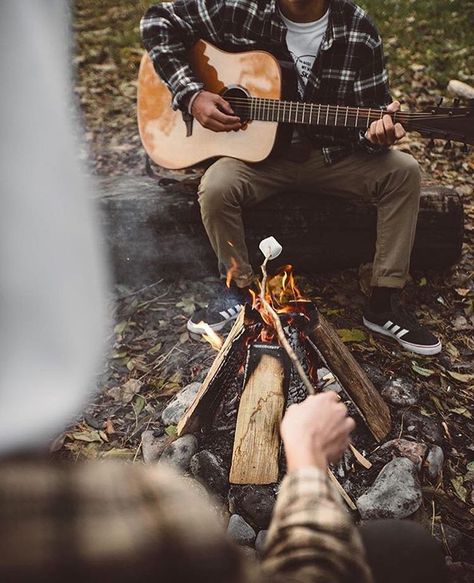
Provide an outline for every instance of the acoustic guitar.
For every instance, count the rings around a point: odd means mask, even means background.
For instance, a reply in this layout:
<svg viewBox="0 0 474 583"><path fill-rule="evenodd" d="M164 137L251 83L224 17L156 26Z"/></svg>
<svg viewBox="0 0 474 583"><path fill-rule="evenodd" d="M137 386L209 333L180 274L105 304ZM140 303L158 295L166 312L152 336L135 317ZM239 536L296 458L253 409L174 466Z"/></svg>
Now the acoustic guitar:
<svg viewBox="0 0 474 583"><path fill-rule="evenodd" d="M360 108L285 100L282 70L276 58L264 51L252 51L237 53L228 53L200 39L189 52L189 62L196 75L204 84L206 90L219 94L228 101L244 124L242 129L236 132L215 132L205 129L189 115L171 108L172 97L168 88L156 73L148 54L144 54L140 65L138 83L138 122L141 139L147 154L156 164L169 169L179 169L191 166L213 157L228 156L251 162L263 161L270 154L275 144L279 123L287 123L331 127L367 129L373 121L380 119L387 112L379 108ZM416 131L425 137L457 141L467 144L474 144L474 107L459 108L456 102L453 107L434 107L418 113L398 112L390 114L395 122L400 122L407 131Z"/></svg>

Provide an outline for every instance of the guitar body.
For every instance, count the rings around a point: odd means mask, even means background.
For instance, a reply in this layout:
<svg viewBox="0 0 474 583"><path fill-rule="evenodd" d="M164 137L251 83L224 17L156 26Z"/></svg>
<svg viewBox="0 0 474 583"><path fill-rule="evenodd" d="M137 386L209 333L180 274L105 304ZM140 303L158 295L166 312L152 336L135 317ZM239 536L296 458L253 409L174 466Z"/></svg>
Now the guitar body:
<svg viewBox="0 0 474 583"><path fill-rule="evenodd" d="M459 108L457 102L451 107L433 107L421 112L389 112L379 107L367 108L333 104L320 104L296 100L294 72L285 71L284 77L279 62L270 54L263 51L228 53L200 39L189 51L189 62L197 78L201 80L208 91L219 94L229 102L244 124L238 132L215 132L205 129L189 115L172 109L172 94L156 73L148 54L143 55L139 71L138 86L138 122L141 139L148 156L157 164L168 169L182 169L218 156L229 156L249 162L258 162L267 158L274 148L278 136L280 145L288 141L293 124L331 128L357 128L364 131L373 123L389 113L394 121L402 123L407 131L415 131L428 138L458 141L465 144L474 144L474 107ZM282 92L287 93L291 101L283 98Z"/></svg>
<svg viewBox="0 0 474 583"><path fill-rule="evenodd" d="M259 162L268 157L275 143L278 127L278 122L252 120L237 132L215 132L205 129L195 119L192 124L192 133L187 137L187 128L181 111L174 111L171 106L172 98L170 91L156 73L149 57L145 52L141 62L138 81L138 123L142 143L149 157L160 166L170 169L178 169L188 167L217 156L228 156L251 162ZM226 93L245 90L252 98L281 99L282 81L280 65L271 54L261 51L255 51L239 53L227 53L201 40L190 50L189 61L196 75L204 84L206 89L226 97Z"/></svg>

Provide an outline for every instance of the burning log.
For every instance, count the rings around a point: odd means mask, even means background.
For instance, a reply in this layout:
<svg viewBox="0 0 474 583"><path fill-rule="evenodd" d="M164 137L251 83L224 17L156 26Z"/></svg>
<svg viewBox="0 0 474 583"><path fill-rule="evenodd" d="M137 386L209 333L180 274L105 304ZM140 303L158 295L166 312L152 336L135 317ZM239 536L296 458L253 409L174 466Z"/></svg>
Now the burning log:
<svg viewBox="0 0 474 583"><path fill-rule="evenodd" d="M245 311L242 310L209 370L205 379L191 406L179 422L177 428L177 432L178 436L196 431L198 431L205 422L211 416L218 404L218 400L225 389L224 383L220 379L221 373L230 372L223 370L226 364L226 360L232 351L235 341L243 335L244 331L244 319Z"/></svg>
<svg viewBox="0 0 474 583"><path fill-rule="evenodd" d="M317 312L308 332L310 341L315 349L322 355L328 366L332 370L359 410L371 432L377 441L381 441L388 433L391 428L390 410L370 380L341 340L336 332L321 313Z"/></svg>
<svg viewBox="0 0 474 583"><path fill-rule="evenodd" d="M244 388L241 396L237 420L229 482L235 484L268 484L277 482L279 473L279 453L280 445L279 428L283 413L288 386L289 376L282 348L274 344L252 344L248 352Z"/></svg>

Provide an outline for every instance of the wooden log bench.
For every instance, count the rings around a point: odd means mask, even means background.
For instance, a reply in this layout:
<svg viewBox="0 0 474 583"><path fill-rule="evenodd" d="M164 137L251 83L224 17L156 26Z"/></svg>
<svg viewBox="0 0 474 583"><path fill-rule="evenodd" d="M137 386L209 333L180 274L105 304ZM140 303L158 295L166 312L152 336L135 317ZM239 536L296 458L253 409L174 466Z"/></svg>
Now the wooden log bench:
<svg viewBox="0 0 474 583"><path fill-rule="evenodd" d="M161 278L183 277L196 278L216 274L216 261L201 222L195 186L180 182L164 185L149 177L116 176L100 179L100 200L101 214L116 281L130 285L145 285ZM248 244L252 261L257 267L261 262L258 241L272 234L282 243L284 250L279 262L293 264L298 273L311 273L357 266L372 259L375 246L376 206L313 194L286 193L278 195L247 211L244 216ZM411 267L418 269L444 269L454 264L460 257L463 238L463 208L461 198L454 190L438 185L423 186L420 212Z"/></svg>

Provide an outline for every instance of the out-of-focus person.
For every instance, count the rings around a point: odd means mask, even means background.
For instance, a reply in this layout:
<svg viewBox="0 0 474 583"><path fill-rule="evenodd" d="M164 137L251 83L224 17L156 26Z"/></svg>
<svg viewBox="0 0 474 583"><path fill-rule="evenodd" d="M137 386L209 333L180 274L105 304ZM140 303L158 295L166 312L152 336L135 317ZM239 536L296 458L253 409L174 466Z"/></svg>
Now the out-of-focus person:
<svg viewBox="0 0 474 583"><path fill-rule="evenodd" d="M93 191L77 159L68 61L70 32L66 4L58 0L11 0L0 4L0 71L1 75L0 238L0 582L110 582L155 581L170 583L320 582L370 582L377 568L369 567L360 535L326 477L327 463L337 460L346 447L353 424L344 407L332 394L319 395L289 409L281 427L289 471L281 486L261 566L253 563L225 538L223 528L208 502L193 491L188 482L162 467L112 462L59 462L48 458L47 444L82 408L93 391L95 370L100 362L106 321L105 310L106 269L100 250L100 238L91 198ZM414 582L406 573L396 581ZM432 565L438 567L439 557L433 556ZM432 573L427 581L439 581ZM418 545L417 557L424 561Z"/></svg>

